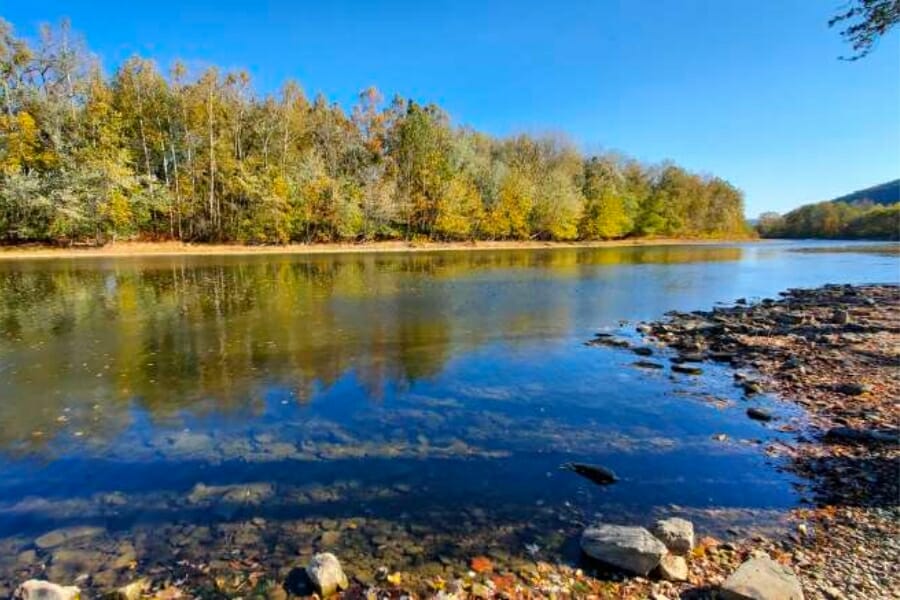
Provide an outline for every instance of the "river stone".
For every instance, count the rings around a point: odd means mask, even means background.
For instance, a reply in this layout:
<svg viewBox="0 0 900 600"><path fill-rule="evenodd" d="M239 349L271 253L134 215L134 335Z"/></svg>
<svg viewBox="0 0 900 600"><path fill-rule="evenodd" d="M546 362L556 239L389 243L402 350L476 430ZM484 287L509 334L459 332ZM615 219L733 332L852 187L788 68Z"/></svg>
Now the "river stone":
<svg viewBox="0 0 900 600"><path fill-rule="evenodd" d="M778 563L767 557L756 557L746 561L722 584L721 597L725 600L803 600L803 593L799 580L791 569Z"/></svg>
<svg viewBox="0 0 900 600"><path fill-rule="evenodd" d="M271 483L251 483L217 486L209 486L201 482L196 484L187 497L188 504L206 504L215 501L231 505L257 505L274 495L275 489Z"/></svg>
<svg viewBox="0 0 900 600"><path fill-rule="evenodd" d="M187 430L184 430L170 435L167 439L170 448L174 453L181 454L196 454L207 450L212 447L213 440L209 435L202 433L198 433Z"/></svg>
<svg viewBox="0 0 900 600"><path fill-rule="evenodd" d="M675 554L684 555L691 551L694 545L694 528L692 522L681 518L674 517L657 521L652 530L653 535L665 544L668 550Z"/></svg>
<svg viewBox="0 0 900 600"><path fill-rule="evenodd" d="M761 383L757 381L753 380L745 380L742 385L745 394L750 395L760 394L764 391Z"/></svg>
<svg viewBox="0 0 900 600"><path fill-rule="evenodd" d="M640 368L651 369L664 369L664 365L660 363L652 361L644 360L640 360L633 363L633 365Z"/></svg>
<svg viewBox="0 0 900 600"><path fill-rule="evenodd" d="M900 431L896 430L872 430L856 429L841 426L829 429L825 435L825 442L831 442L857 444L882 444L897 445L900 441Z"/></svg>
<svg viewBox="0 0 900 600"><path fill-rule="evenodd" d="M848 311L841 309L836 309L833 313L832 317L832 321L834 324L843 325L850 323L850 316Z"/></svg>
<svg viewBox="0 0 900 600"><path fill-rule="evenodd" d="M680 581L687 581L688 577L688 567L684 557L671 554L667 554L661 558L659 566L659 573L662 579L675 582Z"/></svg>
<svg viewBox="0 0 900 600"><path fill-rule="evenodd" d="M37 538L34 543L37 548L44 550L54 548L72 540L85 538L94 537L103 533L104 529L99 527L83 526L75 526L73 527L59 529L49 532Z"/></svg>
<svg viewBox="0 0 900 600"><path fill-rule="evenodd" d="M851 382L849 383L843 383L835 385L833 389L837 392L845 395L854 396L858 396L871 391L871 386L855 382Z"/></svg>
<svg viewBox="0 0 900 600"><path fill-rule="evenodd" d="M139 600L150 587L150 582L145 578L141 578L117 589L113 595L116 600Z"/></svg>
<svg viewBox="0 0 900 600"><path fill-rule="evenodd" d="M747 409L746 413L749 418L760 421L767 422L773 419L772 415L768 412L766 410L754 407L752 407Z"/></svg>
<svg viewBox="0 0 900 600"><path fill-rule="evenodd" d="M126 541L120 544L117 550L118 553L115 559L108 565L113 569L123 569L131 567L137 560L136 550L131 542Z"/></svg>
<svg viewBox="0 0 900 600"><path fill-rule="evenodd" d="M671 371L683 374L694 375L701 375L704 371L700 368L695 366L691 366L682 364L674 364Z"/></svg>
<svg viewBox="0 0 900 600"><path fill-rule="evenodd" d="M340 541L341 533L338 531L332 530L330 531L325 531L320 537L319 541L322 546L326 547L330 547L336 545Z"/></svg>
<svg viewBox="0 0 900 600"><path fill-rule="evenodd" d="M667 552L665 545L644 528L603 524L599 524L588 528L583 533L581 539L581 548L588 556L626 571L645 576L659 564L660 560Z"/></svg>
<svg viewBox="0 0 900 600"><path fill-rule="evenodd" d="M107 589L114 588L118 580L118 575L115 570L105 569L104 570L96 571L90 574L90 578L91 586L95 588ZM80 574L79 578L83 576L87 574Z"/></svg>
<svg viewBox="0 0 900 600"><path fill-rule="evenodd" d="M234 504L257 505L274 495L274 486L269 483L252 483L233 486L224 493L220 500L226 503Z"/></svg>
<svg viewBox="0 0 900 600"><path fill-rule="evenodd" d="M348 587L348 580L342 569L339 561L335 555L330 553L320 553L313 556L306 569L307 574L314 587L318 590L322 597L326 597Z"/></svg>
<svg viewBox="0 0 900 600"><path fill-rule="evenodd" d="M13 596L14 600L78 600L80 596L80 588L73 586L63 586L45 581L32 579L25 582L16 589Z"/></svg>

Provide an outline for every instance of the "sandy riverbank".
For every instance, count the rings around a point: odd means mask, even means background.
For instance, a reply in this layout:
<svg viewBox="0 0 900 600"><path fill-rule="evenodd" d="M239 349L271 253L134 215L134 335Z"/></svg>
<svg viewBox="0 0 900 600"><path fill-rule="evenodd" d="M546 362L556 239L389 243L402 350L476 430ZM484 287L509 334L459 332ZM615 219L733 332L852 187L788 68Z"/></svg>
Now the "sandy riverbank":
<svg viewBox="0 0 900 600"><path fill-rule="evenodd" d="M393 241L353 243L303 244L256 246L236 244L213 244L173 242L120 242L99 247L61 247L37 244L33 245L0 246L0 260L13 259L155 256L297 254L380 253L429 252L491 250L601 248L614 247L690 245L708 245L752 241L748 240L724 240L657 238L639 238L622 240L581 242L513 241L441 242L419 242Z"/></svg>

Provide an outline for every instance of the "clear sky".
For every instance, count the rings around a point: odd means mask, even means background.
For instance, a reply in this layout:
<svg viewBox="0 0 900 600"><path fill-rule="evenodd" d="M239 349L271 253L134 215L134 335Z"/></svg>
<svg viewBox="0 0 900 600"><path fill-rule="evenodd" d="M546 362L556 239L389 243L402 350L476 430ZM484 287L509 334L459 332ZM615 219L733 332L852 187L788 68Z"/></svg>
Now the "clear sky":
<svg viewBox="0 0 900 600"><path fill-rule="evenodd" d="M493 134L564 132L586 151L617 150L650 162L671 159L689 168L722 176L746 191L748 217L765 210L785 211L804 202L826 199L900 176L900 31L889 34L871 56L855 63L837 60L849 50L826 22L844 0L519 0L510 2L465 0L321 1L160 0L140 2L14 0L0 3L0 14L22 34L33 35L38 24L68 17L109 70L134 53L155 58L165 68L177 57L193 65L248 69L261 92L275 91L285 79L296 78L310 95L319 92L349 108L359 90L374 84L385 93L440 103L456 121Z"/></svg>

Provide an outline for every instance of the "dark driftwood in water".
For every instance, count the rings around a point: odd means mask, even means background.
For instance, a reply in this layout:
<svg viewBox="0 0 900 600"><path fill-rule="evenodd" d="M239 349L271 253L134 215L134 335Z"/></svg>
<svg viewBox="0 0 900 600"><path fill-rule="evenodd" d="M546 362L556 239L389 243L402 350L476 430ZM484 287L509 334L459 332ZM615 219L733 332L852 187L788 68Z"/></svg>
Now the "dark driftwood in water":
<svg viewBox="0 0 900 600"><path fill-rule="evenodd" d="M617 482L619 479L613 471L601 466L579 463L567 463L560 466L560 469L572 471L586 478L599 485L608 485Z"/></svg>

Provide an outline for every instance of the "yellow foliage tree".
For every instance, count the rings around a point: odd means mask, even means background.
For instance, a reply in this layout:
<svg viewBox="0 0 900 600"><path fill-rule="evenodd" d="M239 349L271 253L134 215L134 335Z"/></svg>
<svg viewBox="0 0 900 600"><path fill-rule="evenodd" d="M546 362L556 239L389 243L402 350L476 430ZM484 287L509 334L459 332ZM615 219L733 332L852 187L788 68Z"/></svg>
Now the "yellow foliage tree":
<svg viewBox="0 0 900 600"><path fill-rule="evenodd" d="M530 232L528 217L532 209L534 193L534 185L529 178L517 170L511 170L504 175L501 182L496 202L487 212L481 231L490 238L503 238L524 239L528 237Z"/></svg>
<svg viewBox="0 0 900 600"><path fill-rule="evenodd" d="M438 203L435 231L440 237L448 239L467 239L473 236L481 219L482 213L482 206L480 194L472 182L462 177L454 177L449 182L444 193Z"/></svg>
<svg viewBox="0 0 900 600"><path fill-rule="evenodd" d="M28 111L22 111L13 116L6 115L0 116L0 138L4 142L0 149L0 166L5 174L28 173L34 170L44 170L52 167L55 162L55 155L50 151L43 148L40 139L40 131L34 117Z"/></svg>

